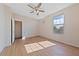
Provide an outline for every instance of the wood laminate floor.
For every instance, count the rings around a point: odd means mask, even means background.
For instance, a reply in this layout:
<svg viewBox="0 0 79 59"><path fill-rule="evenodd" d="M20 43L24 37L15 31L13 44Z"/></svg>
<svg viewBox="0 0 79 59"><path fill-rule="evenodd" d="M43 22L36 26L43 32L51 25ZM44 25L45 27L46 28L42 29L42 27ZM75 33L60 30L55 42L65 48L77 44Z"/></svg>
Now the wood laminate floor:
<svg viewBox="0 0 79 59"><path fill-rule="evenodd" d="M10 46L6 48L2 51L0 55L3 56L79 56L79 48L73 47L62 43L51 40L41 37L33 37L35 38L30 38L25 40L17 39L16 39L15 43L14 43ZM43 41L49 41L56 44L57 45L46 48L42 49L41 50L30 53L27 53L26 49L25 49L24 45L33 43L42 42Z"/></svg>

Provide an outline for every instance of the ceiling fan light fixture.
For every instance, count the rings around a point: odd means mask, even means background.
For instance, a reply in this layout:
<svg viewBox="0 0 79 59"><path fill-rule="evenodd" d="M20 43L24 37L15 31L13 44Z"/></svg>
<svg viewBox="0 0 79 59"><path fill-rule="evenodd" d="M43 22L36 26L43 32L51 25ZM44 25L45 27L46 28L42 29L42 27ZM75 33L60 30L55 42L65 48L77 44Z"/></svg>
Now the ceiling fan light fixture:
<svg viewBox="0 0 79 59"><path fill-rule="evenodd" d="M43 3L38 3L37 6L30 4L26 5L32 9L34 10L29 13L36 13L36 15L39 15L40 12L46 12L44 10L40 10L40 8L42 4Z"/></svg>

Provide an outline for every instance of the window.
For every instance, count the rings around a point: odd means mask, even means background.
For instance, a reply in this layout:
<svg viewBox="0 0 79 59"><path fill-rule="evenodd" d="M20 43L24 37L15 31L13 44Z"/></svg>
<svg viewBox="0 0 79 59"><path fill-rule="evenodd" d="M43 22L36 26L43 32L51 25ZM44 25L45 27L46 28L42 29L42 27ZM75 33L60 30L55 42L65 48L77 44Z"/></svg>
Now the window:
<svg viewBox="0 0 79 59"><path fill-rule="evenodd" d="M54 16L54 22L53 20L54 27L55 28L53 28L55 33L63 33L64 32L63 28L64 30L64 15L60 15L58 16Z"/></svg>

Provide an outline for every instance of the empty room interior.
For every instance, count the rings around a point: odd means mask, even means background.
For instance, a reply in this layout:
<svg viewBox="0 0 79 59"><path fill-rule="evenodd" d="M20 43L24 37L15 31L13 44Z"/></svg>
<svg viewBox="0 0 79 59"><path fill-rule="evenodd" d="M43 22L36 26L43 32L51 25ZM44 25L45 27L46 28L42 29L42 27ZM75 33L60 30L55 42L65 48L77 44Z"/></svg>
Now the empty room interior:
<svg viewBox="0 0 79 59"><path fill-rule="evenodd" d="M79 56L79 3L0 3L0 56Z"/></svg>

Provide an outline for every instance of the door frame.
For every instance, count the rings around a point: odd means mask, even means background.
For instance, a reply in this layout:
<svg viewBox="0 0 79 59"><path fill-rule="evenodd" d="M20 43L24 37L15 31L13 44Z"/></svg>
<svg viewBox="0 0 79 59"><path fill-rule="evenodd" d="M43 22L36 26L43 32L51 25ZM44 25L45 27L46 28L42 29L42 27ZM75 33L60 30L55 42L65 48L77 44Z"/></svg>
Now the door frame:
<svg viewBox="0 0 79 59"><path fill-rule="evenodd" d="M15 21L21 21L22 23L22 37L23 35L23 20L19 18L12 18L11 21L11 44L14 43L15 39Z"/></svg>

